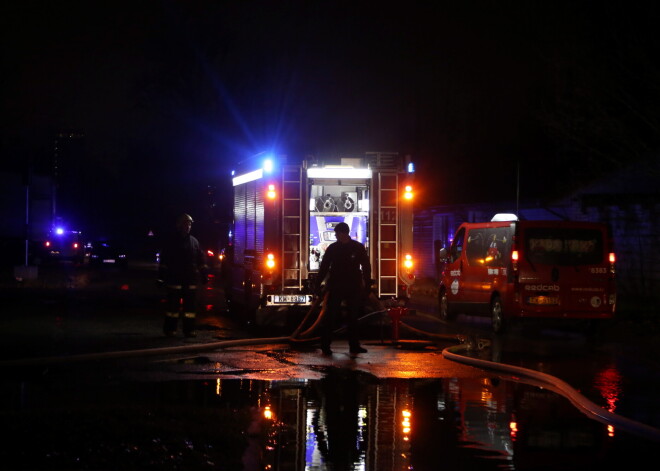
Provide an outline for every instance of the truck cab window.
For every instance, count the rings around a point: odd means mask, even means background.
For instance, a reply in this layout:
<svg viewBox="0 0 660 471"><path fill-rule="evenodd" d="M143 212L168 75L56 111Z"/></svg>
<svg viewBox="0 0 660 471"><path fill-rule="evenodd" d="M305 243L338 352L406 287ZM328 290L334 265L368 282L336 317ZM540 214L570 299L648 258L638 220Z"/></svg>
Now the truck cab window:
<svg viewBox="0 0 660 471"><path fill-rule="evenodd" d="M456 261L460 256L462 252L463 248L463 243L465 235L465 230L461 229L454 239L450 251L450 262Z"/></svg>

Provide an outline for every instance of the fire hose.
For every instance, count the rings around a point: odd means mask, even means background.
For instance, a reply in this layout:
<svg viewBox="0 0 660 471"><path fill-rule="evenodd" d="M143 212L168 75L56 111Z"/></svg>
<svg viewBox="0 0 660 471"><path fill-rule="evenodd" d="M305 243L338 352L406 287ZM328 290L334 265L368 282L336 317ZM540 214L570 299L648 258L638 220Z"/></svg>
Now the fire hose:
<svg viewBox="0 0 660 471"><path fill-rule="evenodd" d="M566 398L579 410L588 417L607 425L611 425L651 440L660 441L660 429L632 420L604 409L588 399L567 383L554 376L529 369L467 356L457 353L470 347L466 344L446 348L441 352L444 358L468 365L501 373L500 379L522 383L550 390Z"/></svg>
<svg viewBox="0 0 660 471"><path fill-rule="evenodd" d="M547 389L566 398L581 412L588 417L599 422L616 427L639 436L655 441L660 441L660 429L652 427L648 425L625 417L602 408L584 396L566 382L552 375L521 367L472 357L459 353L472 349L475 343L466 337L456 337L462 344L448 347L442 350L442 355L445 359L491 371L498 372L500 379L526 384ZM401 322L402 326L418 334L439 338L450 339L452 336L434 334L420 330Z"/></svg>

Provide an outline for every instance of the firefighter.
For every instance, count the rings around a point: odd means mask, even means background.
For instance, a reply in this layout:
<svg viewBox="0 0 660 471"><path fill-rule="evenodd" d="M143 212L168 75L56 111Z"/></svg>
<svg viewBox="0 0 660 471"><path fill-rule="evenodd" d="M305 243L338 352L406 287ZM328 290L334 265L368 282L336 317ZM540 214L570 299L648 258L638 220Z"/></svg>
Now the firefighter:
<svg viewBox="0 0 660 471"><path fill-rule="evenodd" d="M166 336L172 336L176 334L179 316L183 317L182 325L184 336L189 337L195 337L195 321L197 310L197 288L200 283L207 283L207 268L205 264L205 259L197 239L190 234L193 220L189 214L181 214L176 221L176 231L171 238L167 240L160 254L159 274L159 283L165 285L167 294L167 303L163 327Z"/></svg>
<svg viewBox="0 0 660 471"><path fill-rule="evenodd" d="M364 246L359 242L352 239L349 234L349 227L346 223L342 222L336 225L335 230L337 241L330 245L323 256L317 279L316 293L320 295L322 282L328 276L326 284L328 292L326 311L321 327L321 350L324 355L332 355L330 347L333 321L338 318L341 311L342 302L345 302L348 314L348 336L350 353L364 353L368 351L360 346L358 331L358 317L370 290L371 267L368 255Z"/></svg>

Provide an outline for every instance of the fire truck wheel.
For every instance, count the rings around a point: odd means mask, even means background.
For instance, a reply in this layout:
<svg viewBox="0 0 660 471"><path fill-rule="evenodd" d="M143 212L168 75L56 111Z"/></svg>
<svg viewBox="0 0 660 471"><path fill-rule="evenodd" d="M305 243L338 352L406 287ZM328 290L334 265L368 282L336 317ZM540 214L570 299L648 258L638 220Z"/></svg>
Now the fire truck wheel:
<svg viewBox="0 0 660 471"><path fill-rule="evenodd" d="M492 328L493 332L498 334L503 332L505 328L505 324L502 306L500 297L496 294L491 301L490 309L492 322Z"/></svg>
<svg viewBox="0 0 660 471"><path fill-rule="evenodd" d="M449 322L453 320L453 316L449 312L449 307L447 295L444 289L440 291L439 300L439 312L441 320L446 321L444 322Z"/></svg>

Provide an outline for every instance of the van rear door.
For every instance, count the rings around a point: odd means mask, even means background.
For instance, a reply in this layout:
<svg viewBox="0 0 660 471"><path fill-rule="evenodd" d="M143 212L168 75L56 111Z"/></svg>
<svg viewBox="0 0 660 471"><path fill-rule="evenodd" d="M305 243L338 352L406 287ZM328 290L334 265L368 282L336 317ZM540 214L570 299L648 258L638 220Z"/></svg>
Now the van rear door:
<svg viewBox="0 0 660 471"><path fill-rule="evenodd" d="M614 297L614 283L608 260L609 240L606 227L599 224L570 222L556 223L527 222L520 225L521 257L518 280L520 284L522 305L525 314L564 317L598 317L613 311Z"/></svg>

